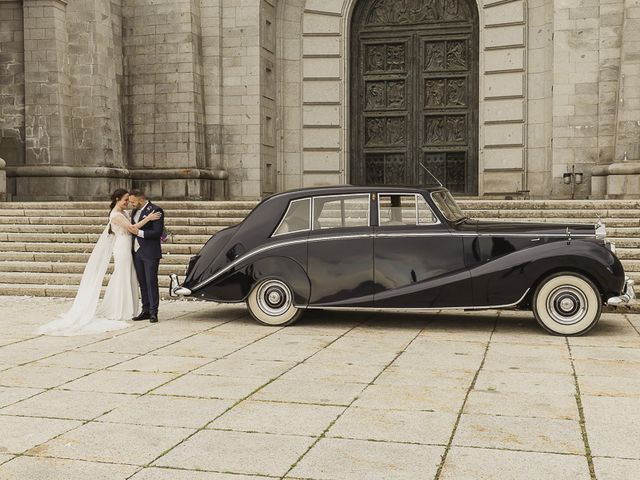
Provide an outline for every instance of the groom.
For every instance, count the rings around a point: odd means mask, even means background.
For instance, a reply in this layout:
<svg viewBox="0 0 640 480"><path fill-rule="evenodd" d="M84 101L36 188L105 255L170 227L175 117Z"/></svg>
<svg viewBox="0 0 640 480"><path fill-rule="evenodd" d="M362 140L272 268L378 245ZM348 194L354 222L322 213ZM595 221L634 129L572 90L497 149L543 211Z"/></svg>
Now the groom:
<svg viewBox="0 0 640 480"><path fill-rule="evenodd" d="M130 232L135 235L133 245L133 255L135 268L142 296L142 312L132 320L137 321L149 319L152 324L158 322L159 293L158 280L158 272L160 260L162 256L160 239L164 229L164 219L163 210L149 201L142 190L134 189L129 192L129 204L133 208ZM132 226L142 219L155 212L159 212L163 215L159 220L149 222L140 229Z"/></svg>

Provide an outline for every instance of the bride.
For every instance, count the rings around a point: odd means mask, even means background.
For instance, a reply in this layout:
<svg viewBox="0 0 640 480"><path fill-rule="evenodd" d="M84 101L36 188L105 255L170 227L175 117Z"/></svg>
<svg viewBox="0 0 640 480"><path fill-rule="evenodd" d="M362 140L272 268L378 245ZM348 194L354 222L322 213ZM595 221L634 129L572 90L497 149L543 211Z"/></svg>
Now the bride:
<svg viewBox="0 0 640 480"><path fill-rule="evenodd" d="M139 298L139 289L133 262L132 249L133 236L129 231L135 227L139 229L148 222L157 220L161 217L161 213L153 213L132 226L130 216L126 210L129 194L125 189L117 189L111 196L110 212L108 225L102 233L91 254L86 266L72 308L59 318L40 327L37 333L44 334L66 336L98 333L129 327L125 320L129 320L137 314L140 307ZM112 255L114 259L114 269L102 300L99 305L100 290Z"/></svg>

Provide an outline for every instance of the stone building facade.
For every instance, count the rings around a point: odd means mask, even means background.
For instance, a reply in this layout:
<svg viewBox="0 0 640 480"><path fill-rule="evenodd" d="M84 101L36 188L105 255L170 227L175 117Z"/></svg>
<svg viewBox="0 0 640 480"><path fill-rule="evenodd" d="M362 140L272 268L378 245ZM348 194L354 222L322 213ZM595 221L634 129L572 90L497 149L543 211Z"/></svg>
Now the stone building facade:
<svg viewBox="0 0 640 480"><path fill-rule="evenodd" d="M141 186L158 199L251 199L291 188L340 183L427 183L422 163L460 195L501 196L528 195L534 198L567 198L573 189L562 180L571 171L583 173L583 183L574 186L578 197L640 197L640 4L635 0L467 0L0 0L0 199L101 199L116 186Z"/></svg>

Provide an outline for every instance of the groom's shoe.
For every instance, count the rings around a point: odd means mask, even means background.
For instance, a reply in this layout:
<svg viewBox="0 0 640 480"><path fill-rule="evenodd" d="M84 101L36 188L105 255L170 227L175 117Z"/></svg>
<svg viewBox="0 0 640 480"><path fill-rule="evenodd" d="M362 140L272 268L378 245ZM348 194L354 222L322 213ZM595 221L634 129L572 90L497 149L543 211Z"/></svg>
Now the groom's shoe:
<svg viewBox="0 0 640 480"><path fill-rule="evenodd" d="M157 323L158 321L158 319L157 314L153 314L151 315L150 316L150 323Z"/></svg>
<svg viewBox="0 0 640 480"><path fill-rule="evenodd" d="M150 312L144 311L137 316L132 319L134 321L138 321L147 320L151 318Z"/></svg>

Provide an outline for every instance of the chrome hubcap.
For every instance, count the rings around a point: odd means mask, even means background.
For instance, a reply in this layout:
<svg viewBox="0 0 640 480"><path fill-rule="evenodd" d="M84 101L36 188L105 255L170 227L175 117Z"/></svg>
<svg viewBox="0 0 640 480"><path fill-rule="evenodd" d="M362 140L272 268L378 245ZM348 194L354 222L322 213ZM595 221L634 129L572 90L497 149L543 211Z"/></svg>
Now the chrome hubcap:
<svg viewBox="0 0 640 480"><path fill-rule="evenodd" d="M258 305L263 312L270 316L278 316L283 314L290 308L292 295L286 284L278 280L268 280L261 284L257 293L257 301Z"/></svg>
<svg viewBox="0 0 640 480"><path fill-rule="evenodd" d="M573 286L567 286L558 287L551 292L547 300L547 311L554 321L564 325L571 325L577 323L583 319L587 310L587 298L581 290Z"/></svg>

